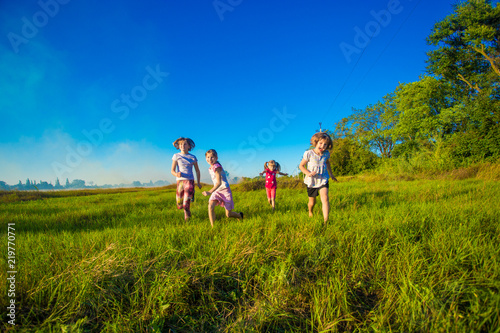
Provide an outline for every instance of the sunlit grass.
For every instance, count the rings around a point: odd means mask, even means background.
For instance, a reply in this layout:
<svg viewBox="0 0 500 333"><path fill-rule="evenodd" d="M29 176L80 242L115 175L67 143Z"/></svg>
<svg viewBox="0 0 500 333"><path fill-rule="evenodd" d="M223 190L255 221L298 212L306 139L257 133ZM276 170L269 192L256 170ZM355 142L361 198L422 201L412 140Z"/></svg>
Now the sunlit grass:
<svg viewBox="0 0 500 333"><path fill-rule="evenodd" d="M235 210L246 212L244 221L225 218L223 210L218 208L215 228L210 228L206 199L198 191L192 207L193 217L188 223L184 222L183 213L175 208L175 191L166 189L96 193L81 196L76 192L50 197L10 200L0 204L1 236L6 239L6 223L16 223L18 277L16 288L17 314L16 331L55 331L66 330L130 332L144 331L207 332L268 332L404 331L499 332L500 286L499 206L500 186L499 182L475 179L462 181L434 180L375 182L348 181L330 186L331 215L328 223L324 224L318 203L315 218L307 216L307 193L301 189L278 189L276 213L271 211L264 191L244 191L234 186ZM6 319L7 298L1 298L1 315ZM6 269L2 269L0 276L5 282ZM0 292L6 295L6 286L1 284ZM15 329L4 322L3 329Z"/></svg>

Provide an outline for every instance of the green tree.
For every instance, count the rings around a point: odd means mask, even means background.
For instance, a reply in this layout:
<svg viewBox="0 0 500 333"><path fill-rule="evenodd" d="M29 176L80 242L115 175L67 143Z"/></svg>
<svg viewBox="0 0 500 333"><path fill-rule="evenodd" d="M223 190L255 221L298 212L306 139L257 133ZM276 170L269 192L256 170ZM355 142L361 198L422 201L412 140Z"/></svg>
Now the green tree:
<svg viewBox="0 0 500 333"><path fill-rule="evenodd" d="M463 3L456 5L454 13L446 17L443 21L436 23L431 34L428 38L428 43L439 48L428 53L429 57L427 71L447 81L452 87L454 96L458 101L453 110L460 119L450 140L456 158L478 160L486 158L500 158L500 107L499 103L500 89L500 7L487 0L469 0Z"/></svg>
<svg viewBox="0 0 500 333"><path fill-rule="evenodd" d="M85 180L75 179L71 182L70 187L73 188L77 189L80 188L85 188Z"/></svg>
<svg viewBox="0 0 500 333"><path fill-rule="evenodd" d="M439 48L428 52L428 71L449 81L463 92L472 93L479 93L486 87L494 85L498 88L500 73L499 67L500 63L499 53L500 49L499 29L500 25L500 7L492 5L491 1L485 0L469 0L455 6L455 12L447 17L442 21L436 23L431 34L427 39L428 43Z"/></svg>
<svg viewBox="0 0 500 333"><path fill-rule="evenodd" d="M360 145L378 154L383 157L390 158L395 141L392 135L393 129L395 125L395 118L396 110L394 100L394 93L384 96L383 102L378 101L375 105L371 105L363 109L353 109L354 113L348 118L351 125L351 129L352 137L358 141Z"/></svg>
<svg viewBox="0 0 500 333"><path fill-rule="evenodd" d="M334 175L352 175L357 174L365 170L374 168L377 162L377 155L365 147L361 146L359 142L352 138L348 137L338 138L334 140L333 146L330 157L330 162Z"/></svg>
<svg viewBox="0 0 500 333"><path fill-rule="evenodd" d="M395 94L395 101L396 107L399 112L397 116L397 123L394 127L393 133L394 137L402 141L418 141L424 144L433 142L438 138L442 138L447 134L452 133L454 129L464 116L463 109L456 107L457 101L452 96L449 83L429 76L425 76L418 81L405 84L400 84L397 88Z"/></svg>
<svg viewBox="0 0 500 333"><path fill-rule="evenodd" d="M477 161L488 159L495 160L500 158L500 102L496 99L491 98L486 94L482 93L473 98L469 96L469 101L465 104L464 108L467 114L467 118L462 130L455 133L449 140L452 147L454 157L459 161L464 161L468 160Z"/></svg>
<svg viewBox="0 0 500 333"><path fill-rule="evenodd" d="M342 118L339 122L335 123L335 127L333 131L334 132L331 132L327 131L327 133L331 134L332 139L347 138L351 138L354 136L350 117L346 118Z"/></svg>

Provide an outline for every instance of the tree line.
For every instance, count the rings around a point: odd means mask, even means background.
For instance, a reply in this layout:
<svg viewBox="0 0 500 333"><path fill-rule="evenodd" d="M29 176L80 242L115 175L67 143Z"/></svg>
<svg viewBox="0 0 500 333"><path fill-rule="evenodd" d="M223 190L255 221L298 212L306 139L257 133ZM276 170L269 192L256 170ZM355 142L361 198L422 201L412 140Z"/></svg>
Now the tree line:
<svg viewBox="0 0 500 333"><path fill-rule="evenodd" d="M70 183L68 178L66 181L65 186L61 185L59 179L57 178L55 185L46 181L39 181L37 184L37 180L30 180L28 177L24 185L20 179L17 185L8 185L5 181L0 181L0 189L3 190L45 190L64 189L81 188L85 188L86 185L84 180L75 179Z"/></svg>
<svg viewBox="0 0 500 333"><path fill-rule="evenodd" d="M331 162L334 173L341 175L356 174L365 170L389 164L395 165L399 164L412 165L416 168L427 168L444 170L484 161L497 161L500 157L500 89L500 7L487 0L469 0L455 5L453 13L435 24L426 42L435 48L427 53L426 73L415 82L399 84L394 91L390 92L375 103L362 109L353 109L351 115L338 121L330 132L335 143L331 156Z"/></svg>
<svg viewBox="0 0 500 333"><path fill-rule="evenodd" d="M160 180L155 182L143 183L139 181L134 181L128 185L124 183L116 185L112 185L108 184L99 186L90 181L87 185L85 180L77 179L72 180L71 183L68 178L63 186L57 177L55 184L49 183L45 181L41 181L37 182L28 178L24 184L20 181L15 185L9 185L4 181L0 181L0 190L17 190L21 191L26 190L54 190L73 189L110 188L137 187L157 187L166 186L170 184L168 181Z"/></svg>

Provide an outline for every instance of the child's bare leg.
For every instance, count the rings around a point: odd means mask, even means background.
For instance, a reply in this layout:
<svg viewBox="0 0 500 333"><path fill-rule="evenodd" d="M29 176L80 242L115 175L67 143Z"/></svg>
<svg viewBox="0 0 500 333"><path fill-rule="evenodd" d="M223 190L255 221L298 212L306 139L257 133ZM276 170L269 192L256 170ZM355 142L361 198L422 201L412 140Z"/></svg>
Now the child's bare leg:
<svg viewBox="0 0 500 333"><path fill-rule="evenodd" d="M227 210L226 208L226 215L229 219L229 217L234 218L242 218L241 212L240 214L238 211L238 213L231 211L233 210Z"/></svg>
<svg viewBox="0 0 500 333"><path fill-rule="evenodd" d="M325 223L328 220L329 216L329 210L330 212L329 203L329 199L328 188L325 187L320 189L320 196L322 203L322 209Z"/></svg>
<svg viewBox="0 0 500 333"><path fill-rule="evenodd" d="M183 182L181 181L177 181L176 198L176 204L178 209L183 209L184 203L184 191Z"/></svg>
<svg viewBox="0 0 500 333"><path fill-rule="evenodd" d="M313 209L315 205L316 201L316 198L314 197L309 197L308 207L309 213L309 217L312 217L313 215Z"/></svg>
<svg viewBox="0 0 500 333"><path fill-rule="evenodd" d="M190 200L185 198L183 206L184 210L185 220L187 221L191 217L190 206Z"/></svg>
<svg viewBox="0 0 500 333"><path fill-rule="evenodd" d="M272 206L273 212L275 209L275 201L276 193L276 189L270 189L269 197L271 206Z"/></svg>
<svg viewBox="0 0 500 333"><path fill-rule="evenodd" d="M209 201L208 206L208 210L210 222L212 227L214 226L215 217L215 213L214 209L216 205L216 201L212 200L213 201Z"/></svg>

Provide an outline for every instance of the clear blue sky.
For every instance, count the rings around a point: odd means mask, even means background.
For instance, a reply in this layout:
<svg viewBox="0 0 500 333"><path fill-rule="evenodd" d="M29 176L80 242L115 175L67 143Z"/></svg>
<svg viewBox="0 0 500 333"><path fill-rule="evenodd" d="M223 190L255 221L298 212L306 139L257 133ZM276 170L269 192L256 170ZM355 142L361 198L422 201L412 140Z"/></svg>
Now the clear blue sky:
<svg viewBox="0 0 500 333"><path fill-rule="evenodd" d="M204 152L212 147L219 152L219 160L231 176L257 176L266 160L274 159L281 163L283 172L293 173L321 121L326 130L351 113L351 108L363 108L376 102L395 89L399 82L414 82L424 73L427 47L425 40L435 23L453 12L452 0L296 1L233 0L201 1L133 1L107 2L92 0L5 0L0 2L0 111L1 115L0 148L0 179L12 185L27 179L48 181L82 179L101 185L138 181L174 180L170 173L171 157L176 152L171 143L181 135L194 139L203 180L209 180Z"/></svg>

